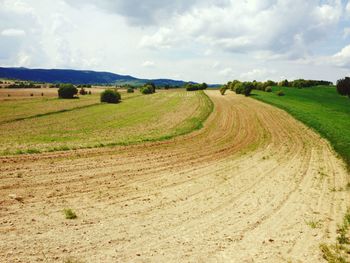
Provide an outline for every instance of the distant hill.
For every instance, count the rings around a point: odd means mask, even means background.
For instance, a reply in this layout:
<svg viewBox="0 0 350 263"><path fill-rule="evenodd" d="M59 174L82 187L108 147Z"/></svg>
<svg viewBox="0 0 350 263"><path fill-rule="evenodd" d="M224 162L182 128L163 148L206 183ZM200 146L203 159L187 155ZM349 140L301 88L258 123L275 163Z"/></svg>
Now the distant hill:
<svg viewBox="0 0 350 263"><path fill-rule="evenodd" d="M99 85L112 84L117 85L115 84L123 85L121 84L142 85L148 82L153 82L155 85L160 86L168 85L175 86L181 86L187 83L187 82L179 80L165 79L140 79L127 75L121 75L108 72L101 72L80 70L60 69L39 69L17 68L8 68L0 67L0 78L12 79L29 81L51 83L61 83L84 84L95 84Z"/></svg>

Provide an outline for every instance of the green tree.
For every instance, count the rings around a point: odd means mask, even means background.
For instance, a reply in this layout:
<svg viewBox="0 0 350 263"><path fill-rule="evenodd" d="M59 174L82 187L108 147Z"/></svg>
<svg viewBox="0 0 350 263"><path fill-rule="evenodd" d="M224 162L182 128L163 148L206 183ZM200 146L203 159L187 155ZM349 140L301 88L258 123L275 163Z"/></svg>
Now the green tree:
<svg viewBox="0 0 350 263"><path fill-rule="evenodd" d="M116 103L120 102L121 98L121 96L119 92L115 90L110 89L106 89L108 90L103 91L100 96L100 100L101 102L110 103Z"/></svg>
<svg viewBox="0 0 350 263"><path fill-rule="evenodd" d="M70 99L74 98L74 97L78 92L78 90L74 85L70 84L61 84L58 90L58 94L59 98Z"/></svg>
<svg viewBox="0 0 350 263"><path fill-rule="evenodd" d="M348 96L350 99L350 78L348 77L343 78L345 79L341 79L337 81L337 83L336 87L339 94L343 96Z"/></svg>

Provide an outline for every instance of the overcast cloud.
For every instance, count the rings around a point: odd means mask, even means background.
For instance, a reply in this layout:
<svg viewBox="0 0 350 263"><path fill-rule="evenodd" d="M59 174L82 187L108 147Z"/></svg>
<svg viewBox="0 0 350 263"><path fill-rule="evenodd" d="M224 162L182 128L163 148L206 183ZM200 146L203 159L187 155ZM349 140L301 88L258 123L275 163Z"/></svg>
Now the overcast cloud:
<svg viewBox="0 0 350 263"><path fill-rule="evenodd" d="M145 78L173 78L214 83L222 83L232 79L259 80L289 78L310 78L325 79L333 81L350 73L350 1L332 0L264 0L177 0L74 0L0 0L0 66L20 66L40 68L65 68L103 70Z"/></svg>

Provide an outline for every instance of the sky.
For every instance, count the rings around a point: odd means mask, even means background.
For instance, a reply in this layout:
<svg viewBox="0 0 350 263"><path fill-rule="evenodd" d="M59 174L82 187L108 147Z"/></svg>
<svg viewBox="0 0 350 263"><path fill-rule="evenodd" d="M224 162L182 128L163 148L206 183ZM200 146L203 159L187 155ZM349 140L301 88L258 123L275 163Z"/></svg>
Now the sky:
<svg viewBox="0 0 350 263"><path fill-rule="evenodd" d="M304 78L309 79L321 79L333 81L350 75L350 0L195 0L4 0L0 0L0 67L61 68L106 71L143 78L168 78L211 83L224 83L234 79L263 81L269 79L275 80Z"/></svg>

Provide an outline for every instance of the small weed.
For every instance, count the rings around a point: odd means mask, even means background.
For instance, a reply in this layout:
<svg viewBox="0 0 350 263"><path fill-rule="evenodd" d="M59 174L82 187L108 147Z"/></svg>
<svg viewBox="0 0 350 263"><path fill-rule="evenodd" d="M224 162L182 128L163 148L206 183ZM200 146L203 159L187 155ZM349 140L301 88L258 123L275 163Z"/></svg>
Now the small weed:
<svg viewBox="0 0 350 263"><path fill-rule="evenodd" d="M41 151L37 149L28 149L27 148L26 153L31 154L41 153Z"/></svg>
<svg viewBox="0 0 350 263"><path fill-rule="evenodd" d="M317 172L319 173L320 177L321 181L322 180L329 175L327 175L327 174L322 171Z"/></svg>
<svg viewBox="0 0 350 263"><path fill-rule="evenodd" d="M324 259L331 263L344 263L349 262L348 260L348 256L350 251L349 247L350 241L348 234L349 229L350 225L350 210L348 210L344 216L342 225L339 225L337 231L338 235L336 239L337 241L335 245L330 245L322 244L321 243L320 248L323 254Z"/></svg>
<svg viewBox="0 0 350 263"><path fill-rule="evenodd" d="M321 243L320 248L323 254L323 258L329 262L332 263L345 263L347 262L345 258L341 255L341 251L339 251L339 247L336 246L336 247L325 245L327 244L322 244Z"/></svg>
<svg viewBox="0 0 350 263"><path fill-rule="evenodd" d="M348 182L346 186L347 190L350 190L350 182L349 183Z"/></svg>
<svg viewBox="0 0 350 263"><path fill-rule="evenodd" d="M277 91L276 95L277 93L277 96L284 96L285 94L282 90L278 90L280 91Z"/></svg>
<svg viewBox="0 0 350 263"><path fill-rule="evenodd" d="M306 221L305 223L310 227L313 229L319 228L321 227L321 223L318 221Z"/></svg>
<svg viewBox="0 0 350 263"><path fill-rule="evenodd" d="M349 211L345 214L344 219L344 224L347 224L349 227L350 223L350 211Z"/></svg>
<svg viewBox="0 0 350 263"><path fill-rule="evenodd" d="M83 262L72 258L69 258L65 260L64 263L81 263Z"/></svg>
<svg viewBox="0 0 350 263"><path fill-rule="evenodd" d="M73 210L69 208L68 209L64 209L63 211L65 215L65 218L68 219L76 219L77 217L77 216Z"/></svg>

